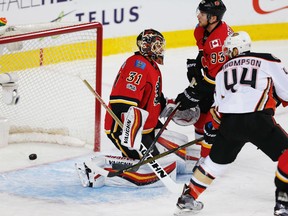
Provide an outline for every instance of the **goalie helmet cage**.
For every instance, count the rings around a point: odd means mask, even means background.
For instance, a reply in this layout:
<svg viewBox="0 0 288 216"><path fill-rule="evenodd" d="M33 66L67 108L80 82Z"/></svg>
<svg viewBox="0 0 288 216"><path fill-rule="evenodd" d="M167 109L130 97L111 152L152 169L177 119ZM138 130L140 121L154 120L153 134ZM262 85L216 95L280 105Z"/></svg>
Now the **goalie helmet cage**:
<svg viewBox="0 0 288 216"><path fill-rule="evenodd" d="M20 96L19 102L15 105L8 105L0 98L0 117L8 118L10 129L9 142L27 142L31 141L42 142L55 142L60 144L75 145L92 144L95 151L100 151L100 143L101 105L89 91L80 78L85 79L94 85L95 89L100 96L101 94L102 76L102 54L103 32L102 24L97 22L85 23L68 23L52 22L54 23L14 26L8 26L0 27L0 74L5 73L17 73L19 78L18 85L18 92ZM0 87L0 96L3 97L3 91Z"/></svg>

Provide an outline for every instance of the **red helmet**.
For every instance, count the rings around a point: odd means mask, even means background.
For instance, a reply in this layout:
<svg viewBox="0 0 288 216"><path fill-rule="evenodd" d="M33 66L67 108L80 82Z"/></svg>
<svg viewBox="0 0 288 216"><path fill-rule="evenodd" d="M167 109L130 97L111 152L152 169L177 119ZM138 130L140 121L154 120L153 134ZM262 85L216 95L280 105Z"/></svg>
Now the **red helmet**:
<svg viewBox="0 0 288 216"><path fill-rule="evenodd" d="M137 45L141 54L150 58L159 64L163 64L164 54L165 44L165 40L162 34L159 32L153 29L146 29L138 35L137 40Z"/></svg>

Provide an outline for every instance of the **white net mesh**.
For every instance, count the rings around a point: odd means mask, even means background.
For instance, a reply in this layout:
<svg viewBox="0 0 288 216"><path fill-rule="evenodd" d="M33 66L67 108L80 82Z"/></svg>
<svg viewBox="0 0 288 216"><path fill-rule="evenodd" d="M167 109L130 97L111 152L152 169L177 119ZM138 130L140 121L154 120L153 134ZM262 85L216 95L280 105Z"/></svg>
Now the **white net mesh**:
<svg viewBox="0 0 288 216"><path fill-rule="evenodd" d="M77 138L86 143L94 144L95 126L95 98L83 83L79 76L86 79L95 88L97 74L96 65L96 47L97 29L93 28L85 30L81 29L77 29L77 25L57 23L48 23L50 24L33 25L10 27L6 27L5 33L0 38L0 49L1 53L0 60L0 73L17 73L19 77L18 86L18 90L20 97L18 104L14 105L7 105L0 99L0 116L8 118L10 125L10 133L26 133L27 131L40 133L57 134L65 132L63 135ZM2 39L9 35L15 35L10 38L17 38L17 34L24 36L22 41L11 43L3 43ZM74 30L70 33L65 33L61 32L55 35L55 28ZM54 33L51 35L49 31L52 29ZM2 96L2 90L0 87L0 97ZM43 37L43 31L48 33ZM40 30L41 37L37 36ZM26 40L28 35L30 40Z"/></svg>

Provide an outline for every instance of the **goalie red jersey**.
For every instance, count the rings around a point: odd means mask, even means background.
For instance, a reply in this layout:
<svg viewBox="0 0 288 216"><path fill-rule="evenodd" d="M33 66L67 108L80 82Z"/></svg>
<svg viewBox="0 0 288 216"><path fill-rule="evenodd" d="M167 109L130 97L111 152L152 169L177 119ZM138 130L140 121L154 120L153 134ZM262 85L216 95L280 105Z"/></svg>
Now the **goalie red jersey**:
<svg viewBox="0 0 288 216"><path fill-rule="evenodd" d="M121 119L121 114L127 111L130 106L136 106L145 110L148 111L149 115L143 129L144 129L144 133L149 133L156 127L161 110L161 106L160 101L162 94L162 76L157 64L153 61L150 61L146 58L137 52L135 54L126 60L126 61L122 66L117 76L115 81L111 92L110 97L109 105L115 114ZM112 118L109 113L106 113L105 120L105 129L108 134L112 130L116 130L115 126L117 126Z"/></svg>
<svg viewBox="0 0 288 216"><path fill-rule="evenodd" d="M220 70L222 66L227 60L222 50L222 46L224 41L228 35L234 32L224 21L221 21L215 29L210 33L206 33L205 28L198 26L195 28L194 35L200 53L202 51L203 55L201 61L202 65L205 70L204 79L208 82L213 84L218 71Z"/></svg>

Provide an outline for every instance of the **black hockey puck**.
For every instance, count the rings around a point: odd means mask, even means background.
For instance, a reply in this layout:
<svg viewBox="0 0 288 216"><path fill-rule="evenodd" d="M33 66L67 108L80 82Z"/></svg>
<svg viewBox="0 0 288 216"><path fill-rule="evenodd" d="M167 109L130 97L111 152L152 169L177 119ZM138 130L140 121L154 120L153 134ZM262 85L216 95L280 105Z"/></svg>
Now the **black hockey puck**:
<svg viewBox="0 0 288 216"><path fill-rule="evenodd" d="M29 155L29 159L32 160L33 160L37 159L37 154L33 153Z"/></svg>

